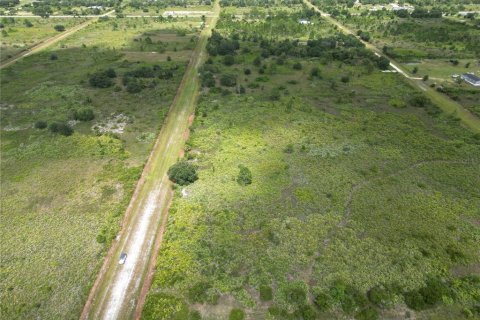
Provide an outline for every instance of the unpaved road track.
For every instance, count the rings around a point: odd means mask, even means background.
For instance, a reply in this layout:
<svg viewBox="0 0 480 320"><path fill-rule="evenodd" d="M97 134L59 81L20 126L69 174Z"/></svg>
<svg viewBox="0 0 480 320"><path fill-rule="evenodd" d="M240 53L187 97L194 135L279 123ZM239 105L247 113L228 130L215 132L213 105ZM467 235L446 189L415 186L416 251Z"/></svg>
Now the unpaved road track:
<svg viewBox="0 0 480 320"><path fill-rule="evenodd" d="M30 48L15 55L11 58L4 61L0 63L0 70L26 57L45 49L46 48L71 35L78 31L83 29L98 19L91 19L82 23L67 30L66 31L47 39L37 44ZM97 18L110 15L110 14L114 13L114 10L110 11L101 16L97 16Z"/></svg>
<svg viewBox="0 0 480 320"><path fill-rule="evenodd" d="M474 132L480 133L480 119L456 102L452 100L443 94L428 86L420 79L412 77L401 67L399 63L384 55L382 51L370 43L364 41L357 37L354 32L326 13L325 13L319 9L308 0L303 0L306 5L321 14L321 15L325 20L334 25L341 31L346 34L354 35L369 49L374 52L378 56L382 56L388 58L390 61L390 66L407 79L410 84L416 88L420 89L423 92L446 113L452 114L461 119L462 123L468 128Z"/></svg>
<svg viewBox="0 0 480 320"><path fill-rule="evenodd" d="M171 195L171 185L166 174L170 166L176 162L185 142L184 134L188 129L189 118L194 110L199 87L198 72L204 59L207 40L217 20L220 9L217 1L214 5L215 14L208 22L199 39L176 95L136 189L126 213L123 227L118 239L108 253L103 266L91 291L80 319L133 319L136 307L147 272L149 263L154 255L153 249L157 238L162 236L160 225L165 218ZM118 260L122 251L128 254L124 265L119 265Z"/></svg>

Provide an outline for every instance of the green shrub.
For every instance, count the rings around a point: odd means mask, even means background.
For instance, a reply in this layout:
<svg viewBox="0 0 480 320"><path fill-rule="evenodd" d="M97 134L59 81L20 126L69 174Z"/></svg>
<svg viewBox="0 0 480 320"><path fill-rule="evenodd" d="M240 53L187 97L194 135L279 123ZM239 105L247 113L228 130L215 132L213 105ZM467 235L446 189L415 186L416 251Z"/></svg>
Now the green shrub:
<svg viewBox="0 0 480 320"><path fill-rule="evenodd" d="M127 92L132 93L138 93L142 91L143 87L139 80L135 79L130 79L132 80L129 80L126 86L126 88Z"/></svg>
<svg viewBox="0 0 480 320"><path fill-rule="evenodd" d="M93 73L89 78L89 82L91 86L99 88L107 88L112 86L113 82L111 78L109 77L105 71L100 71Z"/></svg>
<svg viewBox="0 0 480 320"><path fill-rule="evenodd" d="M237 82L236 81L236 76L231 74L225 74L221 76L220 81L221 85L229 87L231 87L235 86Z"/></svg>
<svg viewBox="0 0 480 320"><path fill-rule="evenodd" d="M297 319L308 320L313 320L317 319L317 313L315 309L310 305L306 305L308 304L300 306L294 313L294 315Z"/></svg>
<svg viewBox="0 0 480 320"><path fill-rule="evenodd" d="M229 320L243 320L245 318L245 314L243 310L239 309L232 309L229 316Z"/></svg>
<svg viewBox="0 0 480 320"><path fill-rule="evenodd" d="M297 62L293 64L293 69L297 70L301 70L302 68L302 64L299 62Z"/></svg>
<svg viewBox="0 0 480 320"><path fill-rule="evenodd" d="M54 28L56 31L61 32L65 31L65 27L62 25L55 25Z"/></svg>
<svg viewBox="0 0 480 320"><path fill-rule="evenodd" d="M342 310L348 314L351 314L357 310L365 308L368 304L368 301L365 295L358 290L356 288L341 281L336 281L333 286L330 290L330 295L333 299L335 301L341 305Z"/></svg>
<svg viewBox="0 0 480 320"><path fill-rule="evenodd" d="M43 129L47 128L47 122L45 121L40 120L35 122L34 127L37 129Z"/></svg>
<svg viewBox="0 0 480 320"><path fill-rule="evenodd" d="M73 114L73 118L76 120L83 121L89 121L94 119L95 117L93 110L90 108L80 108L82 109L75 110Z"/></svg>
<svg viewBox="0 0 480 320"><path fill-rule="evenodd" d="M367 296L370 302L377 306L381 308L388 308L393 306L395 297L394 291L393 293L391 289L381 286L377 286L372 288L368 291Z"/></svg>
<svg viewBox="0 0 480 320"><path fill-rule="evenodd" d="M188 185L198 180L198 176L196 171L197 167L185 161L180 161L175 164L169 168L168 173L169 178L171 181L180 185Z"/></svg>
<svg viewBox="0 0 480 320"><path fill-rule="evenodd" d="M252 174L250 170L246 167L242 165L238 165L240 170L236 180L238 184L244 186L248 185L252 183Z"/></svg>
<svg viewBox="0 0 480 320"><path fill-rule="evenodd" d="M260 297L261 301L268 301L272 300L273 296L272 288L269 286L260 286L259 290L260 294Z"/></svg>
<svg viewBox="0 0 480 320"><path fill-rule="evenodd" d="M411 292L404 293L404 300L407 306L412 309L415 310L422 310L426 308L427 306L422 295L417 291L409 291Z"/></svg>
<svg viewBox="0 0 480 320"><path fill-rule="evenodd" d="M73 134L74 131L68 124L59 122L55 122L49 125L49 130L53 133L60 134L65 136L69 136Z"/></svg>
<svg viewBox="0 0 480 320"><path fill-rule="evenodd" d="M115 78L117 76L115 70L112 68L107 68L109 69L105 70L105 75L110 78Z"/></svg>
<svg viewBox="0 0 480 320"><path fill-rule="evenodd" d="M332 304L332 299L329 294L323 293L319 293L315 298L314 302L318 309L322 311L325 311L331 308Z"/></svg>
<svg viewBox="0 0 480 320"><path fill-rule="evenodd" d="M415 94L414 96L410 98L409 102L412 106L417 107L423 108L430 104L430 101L427 97L422 94Z"/></svg>
<svg viewBox="0 0 480 320"><path fill-rule="evenodd" d="M51 53L50 58L50 60L58 60L58 55L55 53Z"/></svg>
<svg viewBox="0 0 480 320"><path fill-rule="evenodd" d="M310 76L313 77L320 77L320 69L317 67L313 67L310 71Z"/></svg>

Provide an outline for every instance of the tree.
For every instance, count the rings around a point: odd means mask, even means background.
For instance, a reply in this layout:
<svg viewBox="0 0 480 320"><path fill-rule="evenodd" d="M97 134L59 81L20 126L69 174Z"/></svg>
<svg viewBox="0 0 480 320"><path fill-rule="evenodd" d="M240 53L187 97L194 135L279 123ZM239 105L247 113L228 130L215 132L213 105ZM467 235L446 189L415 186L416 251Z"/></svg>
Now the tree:
<svg viewBox="0 0 480 320"><path fill-rule="evenodd" d="M421 79L424 81L428 81L429 80L429 76L427 75L423 75L425 76Z"/></svg>
<svg viewBox="0 0 480 320"><path fill-rule="evenodd" d="M167 173L171 181L177 184L182 185L188 185L198 180L197 167L193 165L186 161L180 161L170 167Z"/></svg>
<svg viewBox="0 0 480 320"><path fill-rule="evenodd" d="M107 88L113 85L113 81L111 79L107 74L105 71L98 71L89 76L89 81L90 85L94 87L103 88Z"/></svg>
<svg viewBox="0 0 480 320"><path fill-rule="evenodd" d="M47 128L47 122L45 121L40 120L35 122L34 127L37 129L43 129Z"/></svg>
<svg viewBox="0 0 480 320"><path fill-rule="evenodd" d="M58 55L55 53L51 53L50 58L50 60L58 60Z"/></svg>
<svg viewBox="0 0 480 320"><path fill-rule="evenodd" d="M417 74L419 69L417 68L419 67L415 66L412 71L412 74Z"/></svg>
<svg viewBox="0 0 480 320"><path fill-rule="evenodd" d="M62 25L55 25L54 28L56 31L61 32L65 31L65 27Z"/></svg>
<svg viewBox="0 0 480 320"><path fill-rule="evenodd" d="M80 108L82 109L75 110L73 114L73 118L76 120L83 121L89 121L94 119L95 117L93 110L90 108Z"/></svg>
<svg viewBox="0 0 480 320"><path fill-rule="evenodd" d="M127 83L126 88L127 92L132 93L138 93L142 91L143 87L139 80L135 78L131 78Z"/></svg>
<svg viewBox="0 0 480 320"><path fill-rule="evenodd" d="M384 57L379 57L377 60L377 65L379 69L383 70L387 70L389 68L390 64L390 60L388 58Z"/></svg>
<svg viewBox="0 0 480 320"><path fill-rule="evenodd" d="M349 76L345 76L347 75L341 77L341 82L346 83L348 83L350 80Z"/></svg>
<svg viewBox="0 0 480 320"><path fill-rule="evenodd" d="M60 122L55 122L49 125L49 130L53 133L60 134L65 136L69 136L73 134L73 130L68 124Z"/></svg>
<svg viewBox="0 0 480 320"><path fill-rule="evenodd" d="M221 85L229 87L232 87L236 85L236 79L235 75L229 74L224 74L220 79L220 81Z"/></svg>
<svg viewBox="0 0 480 320"><path fill-rule="evenodd" d="M238 175L237 178L237 182L239 185L244 186L248 185L252 183L252 174L250 170L245 166L244 165L240 165L238 166L240 170Z"/></svg>
<svg viewBox="0 0 480 320"><path fill-rule="evenodd" d="M421 94L416 94L409 100L410 104L415 107L419 107L421 108L426 107L429 103L430 102L428 98Z"/></svg>

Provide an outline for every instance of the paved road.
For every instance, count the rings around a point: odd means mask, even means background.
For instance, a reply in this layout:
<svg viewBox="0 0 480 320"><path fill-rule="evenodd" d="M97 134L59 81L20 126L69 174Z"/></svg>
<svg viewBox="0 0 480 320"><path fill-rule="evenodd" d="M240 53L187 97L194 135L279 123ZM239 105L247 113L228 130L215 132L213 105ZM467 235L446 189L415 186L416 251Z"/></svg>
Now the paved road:
<svg viewBox="0 0 480 320"><path fill-rule="evenodd" d="M215 16L208 20L207 27L202 32L168 115L163 125L154 147L126 213L126 219L118 240L112 247L92 289L80 319L130 319L134 317L136 306L152 256L157 237L161 237L160 227L165 218L171 194L171 185L166 174L169 167L176 162L184 144L184 134L188 128L189 117L193 114L199 86L198 74L199 68L206 56L205 51L207 40L218 18L220 8L217 1L214 8ZM122 251L128 254L125 265L119 265L118 260Z"/></svg>
<svg viewBox="0 0 480 320"><path fill-rule="evenodd" d="M11 58L4 61L0 64L0 70L26 57L39 52L65 38L83 29L93 22L98 19L91 19L85 22L71 28L59 34L45 40L44 40L30 48L15 55ZM102 16L107 16L115 12L113 10L106 13ZM96 16L96 18L102 17L100 16Z"/></svg>
<svg viewBox="0 0 480 320"><path fill-rule="evenodd" d="M407 79L415 87L422 91L445 112L449 114L453 114L457 117L460 118L463 124L474 132L480 133L480 119L466 109L461 105L443 94L430 87L421 80L421 78L411 77L400 65L400 64L389 57L385 56L382 51L370 43L362 40L351 30L329 15L330 14L325 13L319 9L308 0L303 0L306 5L321 14L322 17L329 22L334 25L345 34L350 34L356 36L366 47L374 52L378 56L384 56L390 60L390 66Z"/></svg>

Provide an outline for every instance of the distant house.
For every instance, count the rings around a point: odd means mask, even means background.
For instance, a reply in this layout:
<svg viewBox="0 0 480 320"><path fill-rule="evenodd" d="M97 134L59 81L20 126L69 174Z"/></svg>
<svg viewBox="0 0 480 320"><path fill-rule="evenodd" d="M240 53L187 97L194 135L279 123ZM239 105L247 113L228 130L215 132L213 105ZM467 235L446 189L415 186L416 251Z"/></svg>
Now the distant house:
<svg viewBox="0 0 480 320"><path fill-rule="evenodd" d="M312 23L308 20L304 19L300 19L298 22L303 25L308 25Z"/></svg>
<svg viewBox="0 0 480 320"><path fill-rule="evenodd" d="M477 76L471 73L466 73L461 76L461 80L462 78L465 82L469 83L474 86L480 86L480 77Z"/></svg>

